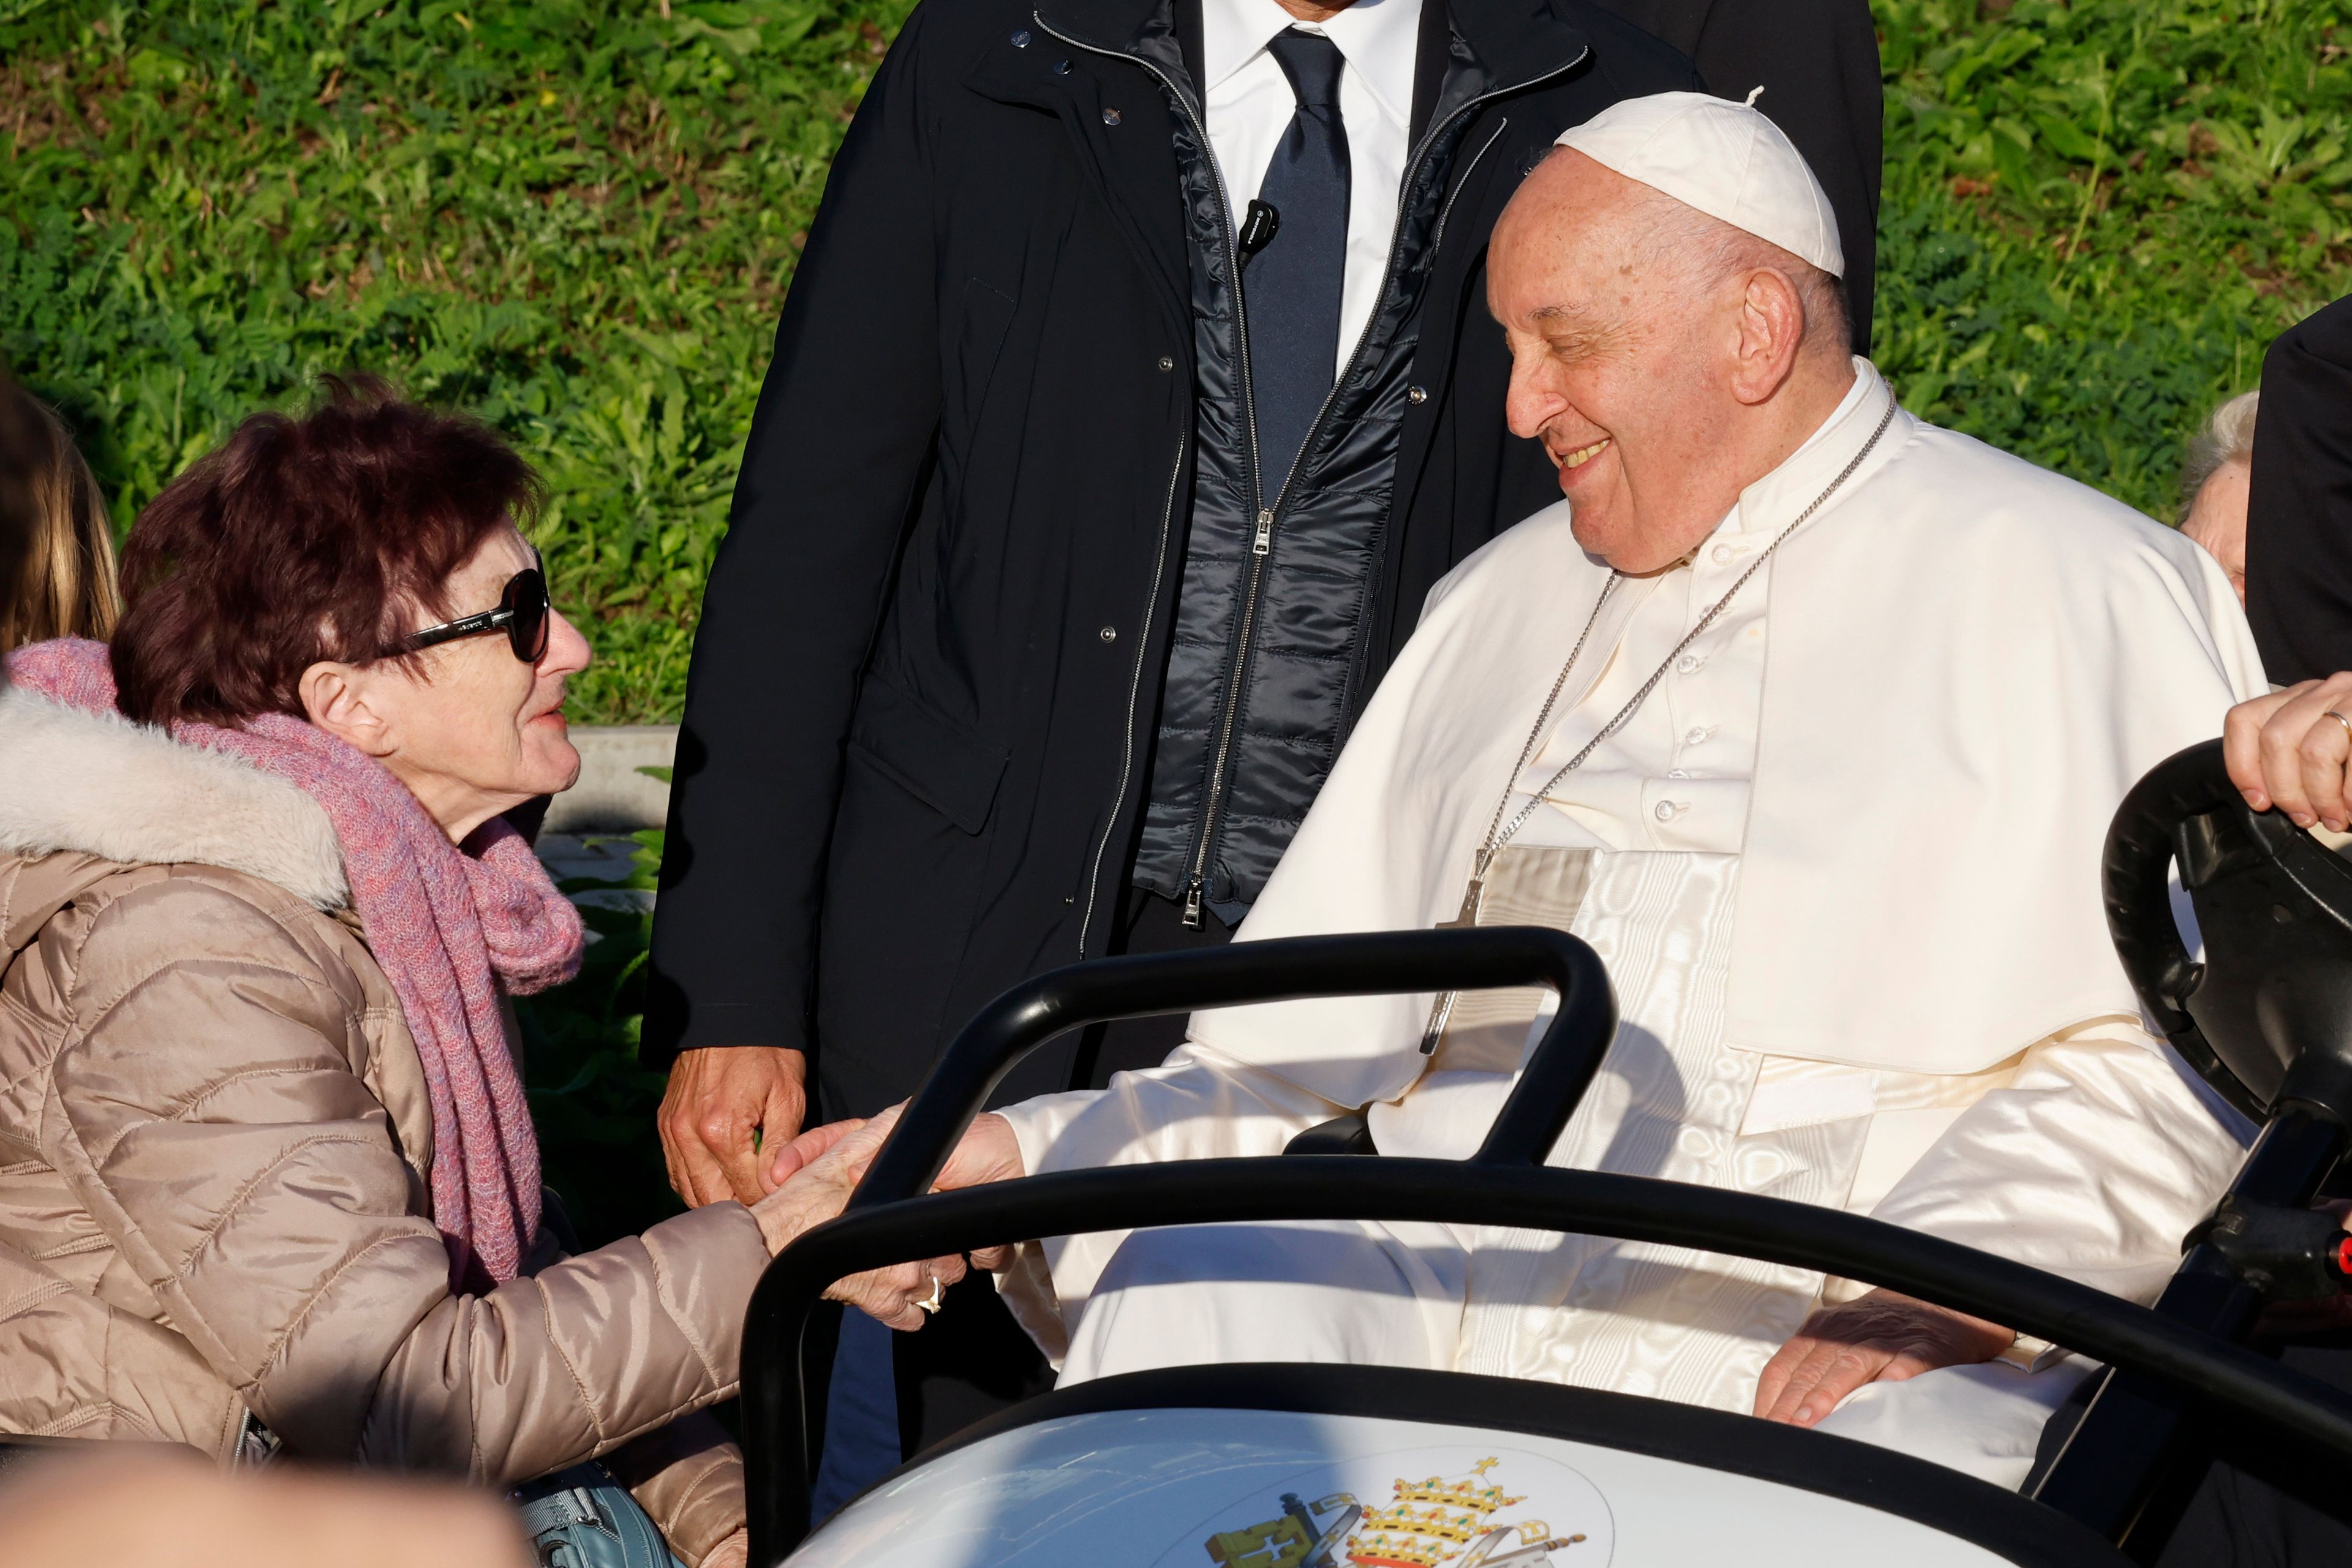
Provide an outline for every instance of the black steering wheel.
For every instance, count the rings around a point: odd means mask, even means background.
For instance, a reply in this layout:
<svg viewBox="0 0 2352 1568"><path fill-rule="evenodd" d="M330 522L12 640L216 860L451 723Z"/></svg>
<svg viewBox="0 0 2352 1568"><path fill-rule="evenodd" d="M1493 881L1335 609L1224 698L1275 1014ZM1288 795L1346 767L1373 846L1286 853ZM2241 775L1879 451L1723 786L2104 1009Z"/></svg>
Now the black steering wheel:
<svg viewBox="0 0 2352 1568"><path fill-rule="evenodd" d="M2311 1101L2342 1120L2352 1112L2352 866L2276 811L2254 812L2227 777L2219 740L2181 751L2151 771L2129 792L2112 824L2103 859L2104 891L2112 939L2144 1005L2183 1058L2226 1100L2256 1122L2267 1122L2286 1100ZM2176 922L2168 875L2177 862L2205 949L2201 961L2189 952Z"/></svg>

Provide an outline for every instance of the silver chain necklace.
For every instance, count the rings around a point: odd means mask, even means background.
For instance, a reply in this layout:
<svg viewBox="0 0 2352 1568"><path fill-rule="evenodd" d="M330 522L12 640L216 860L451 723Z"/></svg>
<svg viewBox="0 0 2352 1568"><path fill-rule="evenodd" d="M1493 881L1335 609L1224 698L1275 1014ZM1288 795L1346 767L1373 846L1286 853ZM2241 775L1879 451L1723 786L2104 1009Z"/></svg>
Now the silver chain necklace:
<svg viewBox="0 0 2352 1568"><path fill-rule="evenodd" d="M1826 504L1869 456L1890 424L1898 404L1893 399L1864 445L1828 485L1791 522L1785 526L1720 597L1714 602L1633 694L1604 725L1536 791L1506 826L1502 821L1519 778L1539 747L1550 715L1605 607L1625 575L1612 570L1531 729L1493 815L1477 855L1458 915L1438 923L1438 929L1469 928L1477 925L1486 880L1495 857L1510 842L1555 787L1626 723L1688 647L1708 630L1740 591L1793 532ZM1447 992L1436 998L1420 1048L1424 1056L1434 1052L1459 993Z"/></svg>

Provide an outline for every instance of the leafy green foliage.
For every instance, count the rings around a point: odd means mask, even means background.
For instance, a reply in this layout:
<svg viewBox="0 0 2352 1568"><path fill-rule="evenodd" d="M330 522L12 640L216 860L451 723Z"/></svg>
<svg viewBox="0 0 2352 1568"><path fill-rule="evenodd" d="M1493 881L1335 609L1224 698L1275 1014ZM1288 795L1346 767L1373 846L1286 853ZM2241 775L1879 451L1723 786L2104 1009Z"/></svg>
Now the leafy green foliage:
<svg viewBox="0 0 2352 1568"><path fill-rule="evenodd" d="M583 619L603 661L576 685L575 717L604 721L673 718L681 698L691 631L780 306L831 156L906 0L186 0L168 5L0 0L0 356L70 417L123 520L256 407L300 404L320 373L370 370L437 402L471 408L507 431L549 479L553 501L541 531L562 604Z"/></svg>
<svg viewBox="0 0 2352 1568"><path fill-rule="evenodd" d="M2343 0L2027 0L1979 8L1976 0L1875 0L1888 103L1876 356L1913 410L2086 481L2159 516L2172 512L2184 438L2217 401L2255 383L2262 352L2281 329L2352 285L2352 65L2336 38L2352 15Z"/></svg>
<svg viewBox="0 0 2352 1568"><path fill-rule="evenodd" d="M542 530L562 600L587 622L601 661L577 686L580 719L657 721L677 711L694 619L782 299L838 137L908 0L537 0L468 7L452 0L183 0L179 5L0 0L0 120L10 177L0 188L0 353L72 417L124 518L255 406L298 403L320 372L368 369L495 421L542 468L554 499ZM1877 356L1915 409L2166 514L2183 437L2214 401L2252 381L2272 335L2346 285L2352 205L2343 0L1876 0L1889 96Z"/></svg>
<svg viewBox="0 0 2352 1568"><path fill-rule="evenodd" d="M179 5L0 0L0 124L9 176L0 186L0 354L73 418L124 519L249 410L299 402L320 372L368 369L500 425L549 477L553 501L541 531L562 602L587 623L601 661L576 687L583 721L661 721L677 712L695 615L784 290L839 135L908 0L549 0L468 6L452 0L183 0ZM1889 100L1877 356L1915 409L2166 514L2182 440L2210 405L2252 380L2272 335L2346 285L2352 216L2344 0L1876 0Z"/></svg>

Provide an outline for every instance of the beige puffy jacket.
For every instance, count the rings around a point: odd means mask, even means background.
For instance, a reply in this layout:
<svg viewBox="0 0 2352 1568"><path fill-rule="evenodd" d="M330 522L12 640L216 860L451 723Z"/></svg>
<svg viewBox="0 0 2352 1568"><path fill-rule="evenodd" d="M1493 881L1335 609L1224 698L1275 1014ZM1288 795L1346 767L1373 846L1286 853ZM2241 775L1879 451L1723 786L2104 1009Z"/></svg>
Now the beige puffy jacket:
<svg viewBox="0 0 2352 1568"><path fill-rule="evenodd" d="M428 1215L431 1118L417 1051L393 992L348 910L340 855L323 813L290 784L117 720L68 711L20 690L0 692L0 1432L170 1439L232 1459L256 1420L296 1455L510 1485L593 1456L607 1456L688 1563L697 1563L742 1521L740 1461L707 1416L669 1426L734 1392L742 1311L768 1253L756 1220L734 1203L704 1208L583 1257L562 1259L542 1242L533 1272L479 1297L449 1293L446 1248Z"/></svg>

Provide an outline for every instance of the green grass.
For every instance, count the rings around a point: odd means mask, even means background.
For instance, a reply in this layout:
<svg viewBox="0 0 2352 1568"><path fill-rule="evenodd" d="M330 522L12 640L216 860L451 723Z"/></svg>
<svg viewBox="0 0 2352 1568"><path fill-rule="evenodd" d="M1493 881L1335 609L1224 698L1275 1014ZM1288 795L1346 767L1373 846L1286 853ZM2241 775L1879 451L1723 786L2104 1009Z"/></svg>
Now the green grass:
<svg viewBox="0 0 2352 1568"><path fill-rule="evenodd" d="M582 719L655 721L677 715L695 614L785 287L838 138L905 0L534 0L468 7L459 0L214 0L141 6L73 0L0 0L0 355L72 416L124 519L250 409L297 401L320 371L365 368L499 423L547 474L555 501L543 529L562 597L590 628L603 662L579 685ZM2253 379L2263 346L2284 324L2345 288L2352 215L2344 0L1879 1L1889 101L1878 356L1913 408L2168 514L2182 438L2213 401Z"/></svg>
<svg viewBox="0 0 2352 1568"><path fill-rule="evenodd" d="M2284 326L2352 287L2352 63L2351 8L2336 0L2085 0L2070 7L2030 0L1982 19L1973 0L1878 0L1888 101L1877 356L1913 410L2075 477L2161 517L2172 514L2183 439L2218 400L2255 383L2263 350Z"/></svg>

